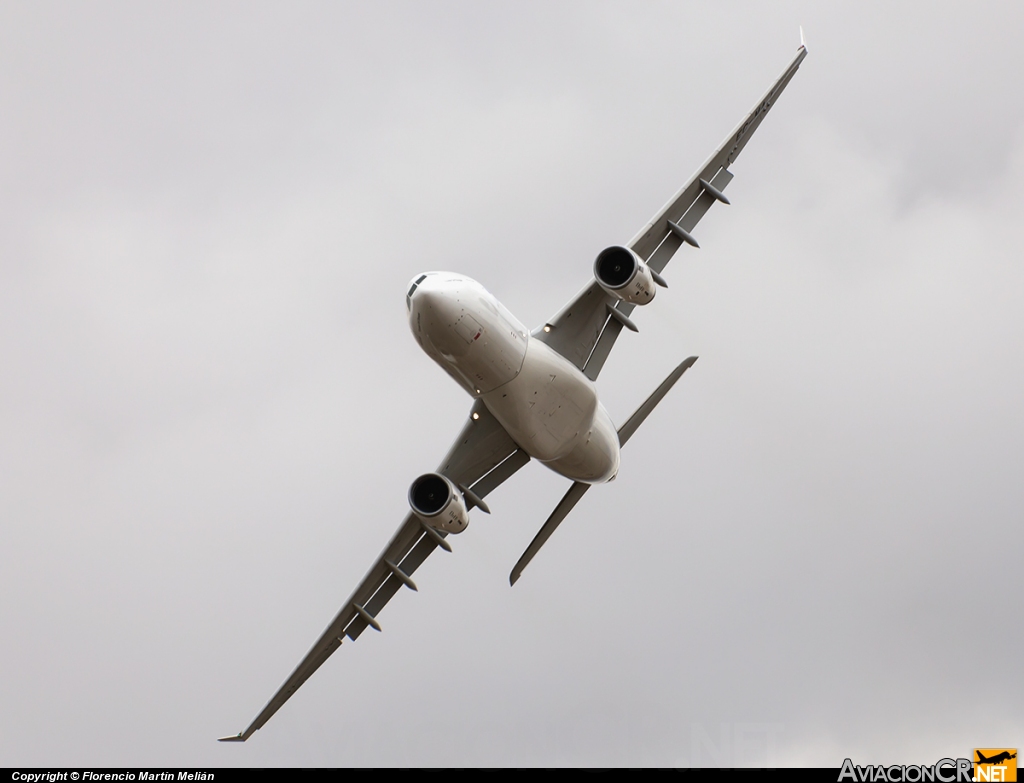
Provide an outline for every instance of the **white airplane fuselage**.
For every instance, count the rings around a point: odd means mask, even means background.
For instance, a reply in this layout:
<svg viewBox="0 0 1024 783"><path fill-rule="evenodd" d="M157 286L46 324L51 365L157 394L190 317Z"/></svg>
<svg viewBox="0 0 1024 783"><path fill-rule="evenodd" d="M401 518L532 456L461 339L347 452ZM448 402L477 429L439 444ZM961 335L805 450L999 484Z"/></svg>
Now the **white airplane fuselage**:
<svg viewBox="0 0 1024 783"><path fill-rule="evenodd" d="M527 329L480 284L464 276L435 271L411 280L407 303L412 331L421 348L470 394L482 402L513 439L529 455L565 477L579 482L600 483L614 479L619 469L619 441L614 424L598 398L596 387L577 367L538 339L532 339Z"/></svg>

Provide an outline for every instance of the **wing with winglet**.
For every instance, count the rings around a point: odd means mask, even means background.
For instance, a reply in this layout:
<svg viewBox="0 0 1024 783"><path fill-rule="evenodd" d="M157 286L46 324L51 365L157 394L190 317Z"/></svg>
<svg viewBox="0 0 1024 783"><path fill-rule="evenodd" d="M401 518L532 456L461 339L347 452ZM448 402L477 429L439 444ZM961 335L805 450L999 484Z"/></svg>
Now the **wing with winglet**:
<svg viewBox="0 0 1024 783"><path fill-rule="evenodd" d="M673 196L637 234L629 243L629 247L659 276L676 251L684 245L699 246L692 232L700 220L715 202L730 203L723 192L733 177L730 167L798 69L807 52L802 40L795 58L751 111L678 193ZM533 336L543 341L575 364L592 380L596 380L623 326L634 328L628 317L635 305L612 298L595 280L591 281L546 324L534 331Z"/></svg>
<svg viewBox="0 0 1024 783"><path fill-rule="evenodd" d="M381 630L376 617L387 603L403 586L417 590L411 575L437 547L452 551L445 533L425 524L415 515L410 513L347 601L299 665L247 728L239 734L221 738L221 741L244 741L264 725L315 671L338 649L344 638L355 640L368 627ZM481 401L477 400L463 429L438 468L438 472L448 477L465 492L468 506L483 506L482 499L529 461L529 456L519 448Z"/></svg>
<svg viewBox="0 0 1024 783"><path fill-rule="evenodd" d="M438 546L451 552L445 533L425 524L410 512L358 586L292 674L244 731L220 741L244 741L261 728L346 639L355 640L368 627L380 631L377 615L402 586L417 590L411 575ZM802 63L807 51L802 44L796 57L752 111L680 191L647 223L628 245L648 265L657 284L665 284L660 274L682 244L698 246L692 231L714 202L730 203L723 192L733 176L729 168ZM592 380L596 380L622 327L637 329L629 317L635 305L613 298L593 280L545 325L532 334L571 361ZM478 399L467 423L437 470L461 489L469 507L476 505L486 512L483 498L528 462L530 458L515 442ZM574 483L516 566L509 580L513 581L583 495L589 485ZM693 356L678 367L618 431L621 446L692 363Z"/></svg>

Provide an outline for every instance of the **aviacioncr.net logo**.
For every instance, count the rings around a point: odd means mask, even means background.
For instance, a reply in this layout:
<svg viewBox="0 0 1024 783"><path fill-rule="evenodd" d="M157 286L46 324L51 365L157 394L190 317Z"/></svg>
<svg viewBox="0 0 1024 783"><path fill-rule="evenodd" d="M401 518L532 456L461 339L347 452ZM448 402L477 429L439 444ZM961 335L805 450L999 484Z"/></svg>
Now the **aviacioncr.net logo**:
<svg viewBox="0 0 1024 783"><path fill-rule="evenodd" d="M889 766L877 765L856 766L848 757L843 763L837 783L865 783L971 783L974 779L972 775L972 763L970 759L962 758L955 759L945 758L941 759L931 766L917 765L893 765Z"/></svg>

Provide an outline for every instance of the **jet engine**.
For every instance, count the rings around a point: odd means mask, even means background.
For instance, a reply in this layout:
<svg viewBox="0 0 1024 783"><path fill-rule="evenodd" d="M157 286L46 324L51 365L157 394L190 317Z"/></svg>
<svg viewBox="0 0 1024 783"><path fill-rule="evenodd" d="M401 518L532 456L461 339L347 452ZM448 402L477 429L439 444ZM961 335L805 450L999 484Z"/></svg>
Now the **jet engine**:
<svg viewBox="0 0 1024 783"><path fill-rule="evenodd" d="M630 249L619 246L612 246L602 251L597 257L594 264L594 275L598 283L607 293L616 298L637 305L644 305L653 300L656 290L656 278L651 269Z"/></svg>
<svg viewBox="0 0 1024 783"><path fill-rule="evenodd" d="M435 473L429 473L421 476L412 483L409 492L409 503L412 510L419 518L432 527L454 534L462 532L468 525L468 509L464 497L454 483L446 477Z"/></svg>

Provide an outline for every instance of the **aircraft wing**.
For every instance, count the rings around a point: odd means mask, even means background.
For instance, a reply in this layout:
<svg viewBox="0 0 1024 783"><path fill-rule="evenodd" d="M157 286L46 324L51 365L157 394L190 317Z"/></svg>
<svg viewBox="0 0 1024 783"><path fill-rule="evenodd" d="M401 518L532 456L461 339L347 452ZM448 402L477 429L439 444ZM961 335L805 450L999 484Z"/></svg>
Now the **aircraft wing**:
<svg viewBox="0 0 1024 783"><path fill-rule="evenodd" d="M355 641L368 626L380 630L376 617L387 603L404 585L416 590L410 576L438 546L451 551L444 532L424 524L410 512L364 578L299 665L247 728L239 734L221 738L221 741L244 741L264 725L298 689L337 649L345 637ZM472 407L468 420L437 471L481 499L507 479L530 460L529 456L518 446L478 399ZM467 504L470 508L475 504L467 495Z"/></svg>
<svg viewBox="0 0 1024 783"><path fill-rule="evenodd" d="M661 273L677 250L684 244L698 246L691 233L699 221L716 201L729 203L722 192L734 176L729 168L796 72L807 53L805 46L801 45L795 58L758 103L687 183L640 231L629 243L629 247L657 273ZM596 380L620 331L627 322L634 305L616 299L605 292L595 280L591 281L547 323L532 334L574 363L592 380ZM612 317L611 307L627 319Z"/></svg>

